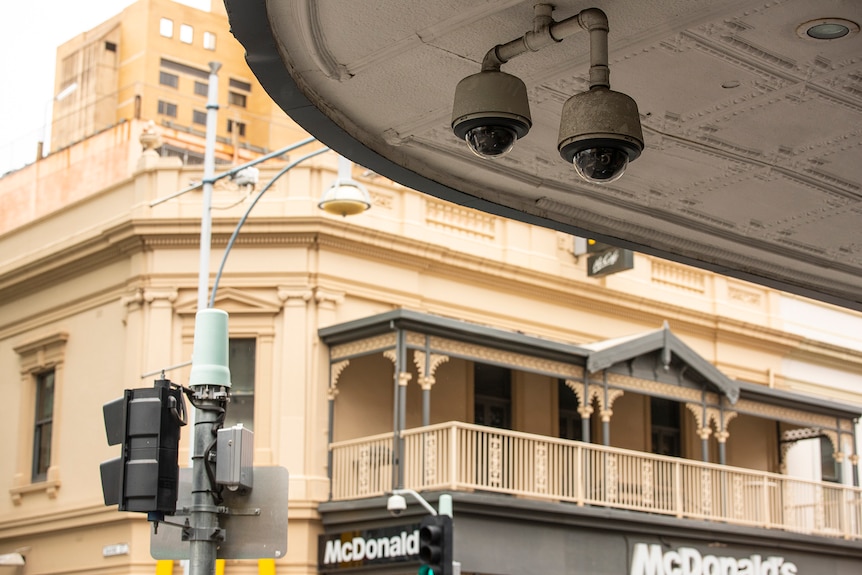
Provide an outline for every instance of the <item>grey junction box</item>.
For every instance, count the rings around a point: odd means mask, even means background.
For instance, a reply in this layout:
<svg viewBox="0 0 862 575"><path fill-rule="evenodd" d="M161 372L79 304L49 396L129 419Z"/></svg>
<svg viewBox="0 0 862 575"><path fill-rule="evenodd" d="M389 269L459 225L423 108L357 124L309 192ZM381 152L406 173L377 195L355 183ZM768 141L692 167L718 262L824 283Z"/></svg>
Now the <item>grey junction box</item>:
<svg viewBox="0 0 862 575"><path fill-rule="evenodd" d="M217 435L216 483L224 486L231 490L251 489L253 485L253 432L241 424L218 430Z"/></svg>

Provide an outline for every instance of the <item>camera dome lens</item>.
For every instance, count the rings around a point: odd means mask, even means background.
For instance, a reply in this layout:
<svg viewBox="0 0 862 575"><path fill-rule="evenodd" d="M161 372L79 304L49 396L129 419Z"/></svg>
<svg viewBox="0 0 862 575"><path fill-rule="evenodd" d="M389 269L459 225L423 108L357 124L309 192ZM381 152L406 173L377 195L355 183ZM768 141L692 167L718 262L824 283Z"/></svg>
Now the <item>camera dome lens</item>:
<svg viewBox="0 0 862 575"><path fill-rule="evenodd" d="M579 176L590 182L597 183L608 183L619 179L625 171L629 160L627 152L620 148L609 147L585 148L573 156L573 165Z"/></svg>
<svg viewBox="0 0 862 575"><path fill-rule="evenodd" d="M512 129L505 126L478 126L469 130L466 134L465 139L473 153L482 158L491 159L502 156L511 151L514 146L517 139L517 133Z"/></svg>

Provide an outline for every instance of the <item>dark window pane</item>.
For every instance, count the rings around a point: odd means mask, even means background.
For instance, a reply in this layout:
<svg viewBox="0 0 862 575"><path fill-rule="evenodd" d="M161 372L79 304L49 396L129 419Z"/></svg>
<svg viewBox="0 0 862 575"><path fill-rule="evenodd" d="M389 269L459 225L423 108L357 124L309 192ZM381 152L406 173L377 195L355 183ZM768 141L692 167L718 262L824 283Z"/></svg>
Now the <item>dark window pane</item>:
<svg viewBox="0 0 862 575"><path fill-rule="evenodd" d="M474 378L476 395L489 396L500 399L511 399L511 374L508 368L491 365L477 363L475 366Z"/></svg>
<svg viewBox="0 0 862 575"><path fill-rule="evenodd" d="M578 440L583 440L582 427L582 418L578 411L579 405L578 399L574 392L567 386L564 380L560 379L558 383L559 426L559 437L563 439Z"/></svg>
<svg viewBox="0 0 862 575"><path fill-rule="evenodd" d="M231 78L229 80L229 87L239 89L248 92L251 90L251 84L243 81Z"/></svg>
<svg viewBox="0 0 862 575"><path fill-rule="evenodd" d="M160 100L158 102L158 113L172 117L177 117L177 108L176 104L171 103Z"/></svg>
<svg viewBox="0 0 862 575"><path fill-rule="evenodd" d="M476 363L474 367L474 420L476 424L506 429L511 429L511 372L508 368Z"/></svg>
<svg viewBox="0 0 862 575"><path fill-rule="evenodd" d="M204 82L196 81L194 83L194 94L202 96L208 96L208 83Z"/></svg>
<svg viewBox="0 0 862 575"><path fill-rule="evenodd" d="M228 97L228 103L231 105L241 107L246 107L246 95L234 92L229 92Z"/></svg>
<svg viewBox="0 0 862 575"><path fill-rule="evenodd" d="M50 371L39 375L37 379L37 392L36 415L37 420L51 419L53 413L54 391L54 371Z"/></svg>
<svg viewBox="0 0 862 575"><path fill-rule="evenodd" d="M55 387L55 374L53 370L38 375L36 379L36 402L34 424L34 436L32 470L32 481L44 481L47 476L47 470L51 463L52 424Z"/></svg>
<svg viewBox="0 0 862 575"><path fill-rule="evenodd" d="M233 120L229 119L227 123L227 129L228 133L234 133L235 130L240 137L244 137L246 132L246 127L245 123L241 122L236 122Z"/></svg>
<svg viewBox="0 0 862 575"><path fill-rule="evenodd" d="M163 58L160 58L160 67L186 74L200 78L205 80L209 80L209 72L206 70L197 68L183 64Z"/></svg>
<svg viewBox="0 0 862 575"><path fill-rule="evenodd" d="M192 119L193 123L198 124L205 125L207 118L207 113L203 111L193 110L193 115Z"/></svg>
<svg viewBox="0 0 862 575"><path fill-rule="evenodd" d="M681 456L680 404L671 400L654 397L650 397L650 404L652 452L662 455Z"/></svg>
<svg viewBox="0 0 862 575"><path fill-rule="evenodd" d="M840 482L840 463L834 459L834 448L831 441L826 436L820 436L821 470L822 480L830 482Z"/></svg>
<svg viewBox="0 0 862 575"><path fill-rule="evenodd" d="M167 86L177 88L178 84L179 77L177 75L164 71L160 71L159 80L159 84Z"/></svg>

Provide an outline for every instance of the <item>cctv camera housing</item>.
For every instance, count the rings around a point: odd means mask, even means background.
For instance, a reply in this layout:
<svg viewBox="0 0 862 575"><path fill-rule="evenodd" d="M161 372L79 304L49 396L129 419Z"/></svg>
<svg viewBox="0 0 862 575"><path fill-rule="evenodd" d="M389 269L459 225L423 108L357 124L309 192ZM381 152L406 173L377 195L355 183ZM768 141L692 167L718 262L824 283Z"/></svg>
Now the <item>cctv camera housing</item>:
<svg viewBox="0 0 862 575"><path fill-rule="evenodd" d="M407 507L405 498L403 496L395 494L395 495L390 496L387 502L387 509L392 516L399 516Z"/></svg>
<svg viewBox="0 0 862 575"><path fill-rule="evenodd" d="M483 71L462 79L456 88L451 127L456 136L462 140L467 140L474 153L483 157L497 157L509 151L517 139L523 138L528 132L532 124L526 87L523 81L515 76L498 71Z"/></svg>
<svg viewBox="0 0 862 575"><path fill-rule="evenodd" d="M612 181L620 176L628 163L638 158L644 147L644 143L637 105L633 99L626 95L603 87L598 87L571 97L563 106L560 128L558 149L562 158L568 162L593 167L585 172L579 169L580 174L591 181L600 182Z"/></svg>

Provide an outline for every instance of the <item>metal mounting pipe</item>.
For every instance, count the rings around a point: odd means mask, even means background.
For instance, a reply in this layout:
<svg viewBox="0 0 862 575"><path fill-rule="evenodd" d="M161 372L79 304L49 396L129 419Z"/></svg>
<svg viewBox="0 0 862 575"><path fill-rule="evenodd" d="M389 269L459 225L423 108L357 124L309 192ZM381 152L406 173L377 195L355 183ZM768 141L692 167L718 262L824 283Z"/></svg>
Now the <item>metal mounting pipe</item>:
<svg viewBox="0 0 862 575"><path fill-rule="evenodd" d="M590 88L602 86L609 87L608 47L608 33L609 29L607 16L602 10L595 8L586 9L574 16L555 22L552 17L553 6L549 4L536 4L534 8L533 30L526 32L523 36L504 44L497 45L486 53L482 63L482 71L499 71L501 66L516 56L529 52L535 52L547 46L560 42L567 37L583 29L590 33Z"/></svg>

